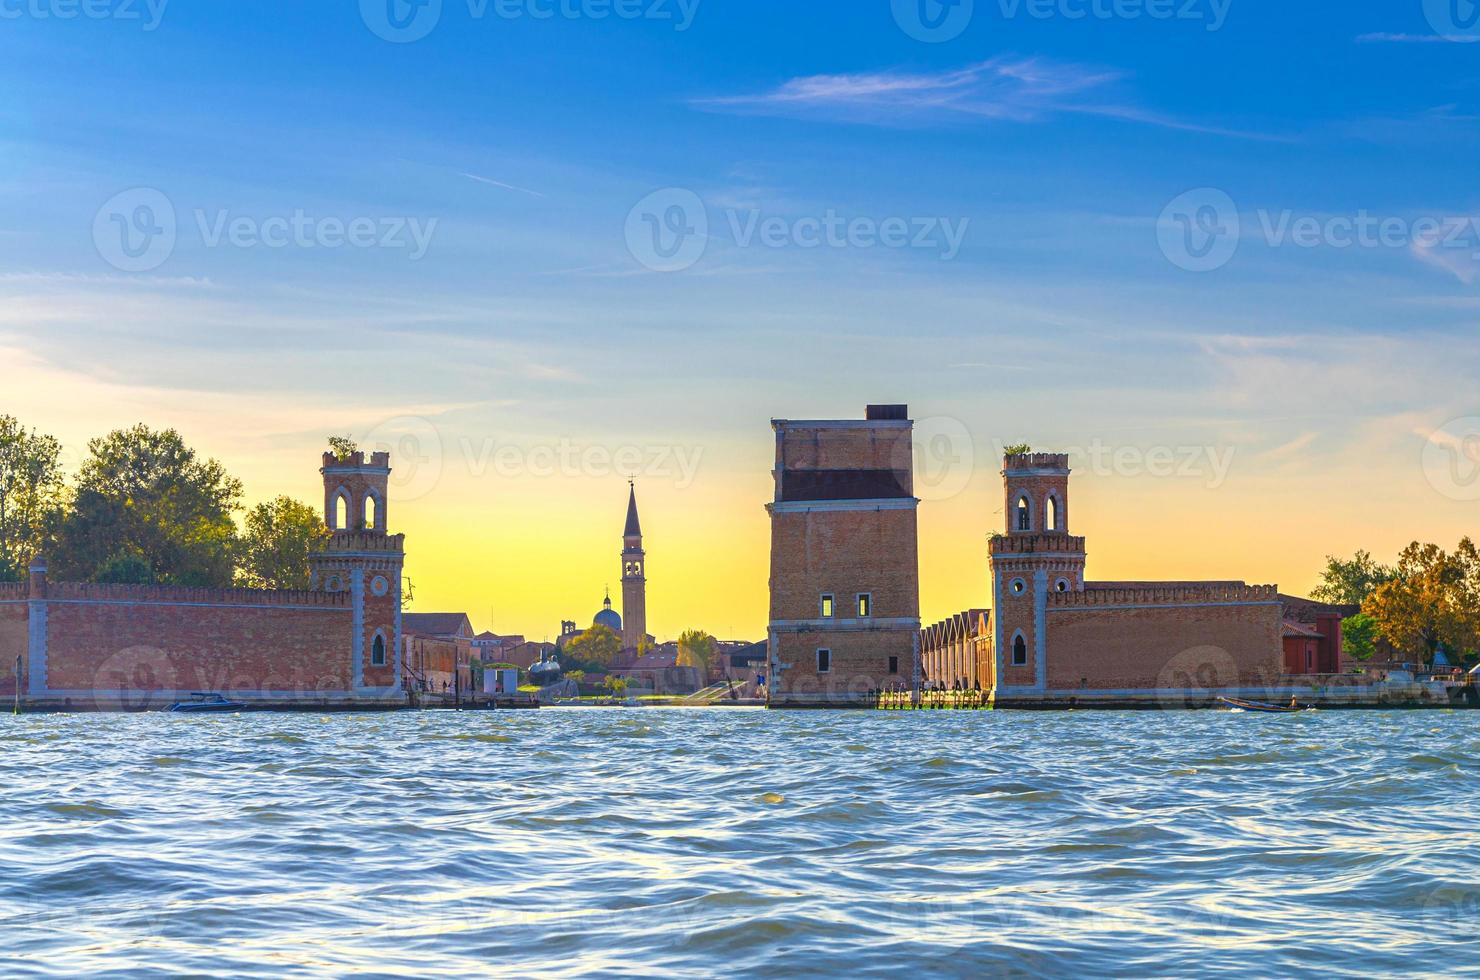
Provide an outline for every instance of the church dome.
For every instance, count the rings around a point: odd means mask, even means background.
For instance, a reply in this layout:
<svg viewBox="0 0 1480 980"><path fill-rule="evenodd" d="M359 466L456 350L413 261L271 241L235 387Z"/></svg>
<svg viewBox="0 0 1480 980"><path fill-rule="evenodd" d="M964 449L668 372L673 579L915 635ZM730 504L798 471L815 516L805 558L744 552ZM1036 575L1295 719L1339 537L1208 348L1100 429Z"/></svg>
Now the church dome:
<svg viewBox="0 0 1480 980"><path fill-rule="evenodd" d="M603 609L593 616L593 625L605 626L620 635L622 631L622 621L620 615L613 610L609 595L604 600Z"/></svg>

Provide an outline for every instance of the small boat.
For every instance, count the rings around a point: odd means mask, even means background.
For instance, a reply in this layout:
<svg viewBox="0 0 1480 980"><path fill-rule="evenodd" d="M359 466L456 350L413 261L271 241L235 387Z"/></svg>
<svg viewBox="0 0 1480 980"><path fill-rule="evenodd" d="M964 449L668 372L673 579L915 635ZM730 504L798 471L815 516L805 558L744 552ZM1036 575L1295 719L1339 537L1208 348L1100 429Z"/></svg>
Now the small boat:
<svg viewBox="0 0 1480 980"><path fill-rule="evenodd" d="M170 707L170 712L236 712L244 710L247 705L243 702L230 700L218 693L196 692L191 695L191 701L177 702Z"/></svg>
<svg viewBox="0 0 1480 980"><path fill-rule="evenodd" d="M1228 706L1242 710L1269 713L1297 713L1306 709L1300 706L1278 705L1226 697L1219 697L1220 701Z"/></svg>

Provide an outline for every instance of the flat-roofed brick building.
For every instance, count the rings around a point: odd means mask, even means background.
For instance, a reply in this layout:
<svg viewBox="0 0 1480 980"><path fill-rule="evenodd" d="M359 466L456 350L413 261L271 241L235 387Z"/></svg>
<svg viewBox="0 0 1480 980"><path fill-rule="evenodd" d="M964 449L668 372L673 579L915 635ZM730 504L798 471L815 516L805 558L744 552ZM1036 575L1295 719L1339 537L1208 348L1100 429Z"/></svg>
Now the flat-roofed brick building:
<svg viewBox="0 0 1480 980"><path fill-rule="evenodd" d="M862 420L772 420L776 443L774 500L766 506L772 520L767 702L773 707L859 706L871 704L877 690L918 690L919 597L916 499L913 492L913 424L904 405L871 405Z"/></svg>

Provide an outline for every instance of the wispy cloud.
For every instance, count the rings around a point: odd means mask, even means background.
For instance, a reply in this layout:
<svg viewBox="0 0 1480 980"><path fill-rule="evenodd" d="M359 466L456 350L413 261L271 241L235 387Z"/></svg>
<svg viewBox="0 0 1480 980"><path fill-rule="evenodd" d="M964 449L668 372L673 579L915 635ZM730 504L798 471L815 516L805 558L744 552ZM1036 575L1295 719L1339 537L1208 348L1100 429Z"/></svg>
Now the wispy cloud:
<svg viewBox="0 0 1480 980"><path fill-rule="evenodd" d="M1438 244L1415 241L1410 245L1409 252L1419 261L1448 273L1466 285L1473 284L1480 271L1480 265L1473 250L1448 248Z"/></svg>
<svg viewBox="0 0 1480 980"><path fill-rule="evenodd" d="M492 178L462 171L461 176L477 182L507 190L525 194L539 198L547 196L537 191L510 184Z"/></svg>
<svg viewBox="0 0 1480 980"><path fill-rule="evenodd" d="M1118 89L1126 74L1117 70L1041 59L1000 57L958 69L929 73L913 73L899 70L797 77L763 93L694 99L690 104L710 111L819 118L876 125L911 126L959 120L992 120L1031 122L1066 113L1086 114L1190 131L1245 138L1282 139L1174 119L1133 105Z"/></svg>

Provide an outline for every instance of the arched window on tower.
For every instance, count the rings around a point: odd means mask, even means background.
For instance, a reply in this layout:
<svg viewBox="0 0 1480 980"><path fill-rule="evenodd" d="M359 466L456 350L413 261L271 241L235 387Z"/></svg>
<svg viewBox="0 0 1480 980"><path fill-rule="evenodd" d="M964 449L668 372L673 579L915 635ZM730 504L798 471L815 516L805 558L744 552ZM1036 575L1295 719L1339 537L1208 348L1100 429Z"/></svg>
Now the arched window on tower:
<svg viewBox="0 0 1480 980"><path fill-rule="evenodd" d="M1013 666L1025 666L1028 661L1026 642L1022 634L1018 634L1014 639L1013 643L1012 662Z"/></svg>
<svg viewBox="0 0 1480 980"><path fill-rule="evenodd" d="M1026 531L1031 530L1031 509L1027 496L1023 496L1019 498L1017 505L1017 529L1020 531Z"/></svg>
<svg viewBox="0 0 1480 980"><path fill-rule="evenodd" d="M377 634L374 639L372 646L371 661L372 666L384 666L386 663L386 645L383 635Z"/></svg>
<svg viewBox="0 0 1480 980"><path fill-rule="evenodd" d="M365 529L370 530L379 528L380 514L379 502L373 494L368 494L365 499Z"/></svg>
<svg viewBox="0 0 1480 980"><path fill-rule="evenodd" d="M336 494L331 513L331 530L349 530L349 503L347 495L342 492Z"/></svg>
<svg viewBox="0 0 1480 980"><path fill-rule="evenodd" d="M1046 514L1045 529L1051 531L1060 531L1060 523L1059 504L1055 496L1048 496L1046 503Z"/></svg>

